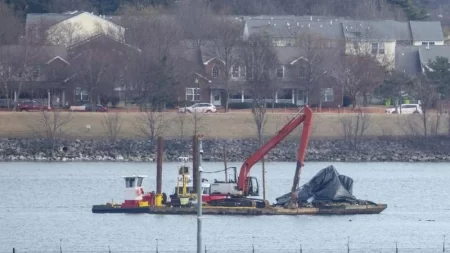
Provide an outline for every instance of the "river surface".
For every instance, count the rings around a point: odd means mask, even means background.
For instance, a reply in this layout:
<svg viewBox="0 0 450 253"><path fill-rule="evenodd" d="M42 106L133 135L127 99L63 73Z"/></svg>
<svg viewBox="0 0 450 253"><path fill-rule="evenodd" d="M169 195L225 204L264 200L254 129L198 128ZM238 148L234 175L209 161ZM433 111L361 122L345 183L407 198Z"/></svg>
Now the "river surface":
<svg viewBox="0 0 450 253"><path fill-rule="evenodd" d="M63 252L108 252L108 246L114 252L155 252L158 243L159 252L196 252L196 216L168 216L144 214L91 214L92 205L113 201L122 202L124 183L121 176L136 174L148 175L143 184L146 190L156 190L156 163L0 163L0 252L11 252L14 246L17 252L59 252L61 247ZM256 252L300 252L300 244L304 252L347 252L347 239L352 252L395 252L395 243L398 242L399 252L442 252L444 234L450 242L450 165L443 163L333 163L339 172L354 179L354 195L358 198L388 204L388 208L378 215L326 216L261 216L255 217L233 216L205 216L203 222L203 240L208 252L252 252L252 243ZM266 163L267 199L271 202L290 189L296 163ZM176 183L177 163L164 163L163 191L171 194ZM306 164L300 182L305 182L330 163L311 163ZM223 170L223 163L203 163L206 171ZM257 176L261 182L261 167L258 163L252 170L252 175ZM204 174L207 179L223 179L223 172L216 174ZM241 166L237 162L229 166ZM449 242L446 250L450 250Z"/></svg>

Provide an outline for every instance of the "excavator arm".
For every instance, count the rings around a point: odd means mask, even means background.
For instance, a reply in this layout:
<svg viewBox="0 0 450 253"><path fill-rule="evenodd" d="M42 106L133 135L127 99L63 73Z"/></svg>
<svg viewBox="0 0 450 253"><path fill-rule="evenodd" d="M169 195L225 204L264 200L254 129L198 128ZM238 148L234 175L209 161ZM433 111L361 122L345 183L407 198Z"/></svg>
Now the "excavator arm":
<svg viewBox="0 0 450 253"><path fill-rule="evenodd" d="M298 158L297 167L302 167L305 156L307 146L311 129L312 113L311 109L307 106L306 106L295 115L293 119L288 122L280 131L251 156L244 162L240 170L238 181L238 188L243 191L243 193L246 197L248 194L248 176L250 172L251 168L284 139L304 121L304 125L302 133L300 145L298 151ZM305 113L301 114L302 111ZM296 175L300 173L299 171Z"/></svg>

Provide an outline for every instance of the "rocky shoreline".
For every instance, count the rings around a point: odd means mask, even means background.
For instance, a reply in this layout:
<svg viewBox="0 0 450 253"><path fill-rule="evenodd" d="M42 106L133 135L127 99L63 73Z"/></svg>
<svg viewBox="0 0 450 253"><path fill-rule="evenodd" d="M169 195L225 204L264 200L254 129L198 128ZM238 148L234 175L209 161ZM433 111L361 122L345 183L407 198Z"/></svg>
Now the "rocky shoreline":
<svg viewBox="0 0 450 253"><path fill-rule="evenodd" d="M130 162L148 162L155 161L155 146L153 142L140 140L120 140L113 143L106 140L58 140L53 143L53 152L49 142L41 139L22 139L11 138L7 139L0 139L0 161L58 161L62 162L73 161L107 161ZM441 137L424 140L415 138L400 140L365 140L352 143L342 140L310 140L306 161L372 162L391 161L404 162L450 162L450 137ZM242 162L256 150L257 142L251 139L241 140L208 139L203 141L204 161L211 161L222 162L224 155L225 149L228 162ZM297 149L298 140L285 140L269 153L267 160L272 161L295 161ZM165 150L165 161L176 161L181 156L190 156L191 141L171 139L164 142Z"/></svg>

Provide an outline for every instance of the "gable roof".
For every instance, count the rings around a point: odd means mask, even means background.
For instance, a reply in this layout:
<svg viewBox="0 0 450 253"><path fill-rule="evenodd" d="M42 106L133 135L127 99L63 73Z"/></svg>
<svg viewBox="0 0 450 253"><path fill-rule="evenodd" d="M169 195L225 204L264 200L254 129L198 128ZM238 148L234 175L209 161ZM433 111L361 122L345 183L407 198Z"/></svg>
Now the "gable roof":
<svg viewBox="0 0 450 253"><path fill-rule="evenodd" d="M412 37L414 41L444 41L444 37L442 29L441 22L439 21L410 21L410 25L412 33Z"/></svg>
<svg viewBox="0 0 450 253"><path fill-rule="evenodd" d="M395 64L395 68L396 70L405 74L410 77L414 77L419 73L421 72L421 67L419 57L419 47L415 46L397 46L396 49Z"/></svg>
<svg viewBox="0 0 450 253"><path fill-rule="evenodd" d="M430 62L428 61L433 61L438 57L445 57L449 59L450 59L450 46L446 45L448 46L429 46L431 47L421 46L419 48L419 56L420 62L422 65L426 65Z"/></svg>
<svg viewBox="0 0 450 253"><path fill-rule="evenodd" d="M30 28L35 25L39 25L43 23L44 23L50 26L61 22L83 13L87 13L89 12L77 11L69 11L71 12L59 13L30 13L26 15L26 31ZM117 25L121 25L123 23L122 21L122 17L120 16L110 16L100 15L98 16L109 21ZM94 15L93 13L90 14Z"/></svg>
<svg viewBox="0 0 450 253"><path fill-rule="evenodd" d="M105 34L116 39L116 40L123 41L125 40L125 28L115 24L103 18L87 12L84 12L71 17L50 27L48 30L49 31L48 40L53 44L63 44L67 46L100 34Z"/></svg>
<svg viewBox="0 0 450 253"><path fill-rule="evenodd" d="M407 22L402 22L391 20L376 20L372 21L343 21L342 26L343 32L346 39L355 40L359 39L371 41L390 41L405 40L410 41L412 38L410 30Z"/></svg>
<svg viewBox="0 0 450 253"><path fill-rule="evenodd" d="M23 45L9 45L0 47L0 59L2 58L7 60L19 60L24 59L26 52L28 55L28 61L35 64L46 63L51 60L57 57L63 60L67 59L67 49L63 46L40 46L34 47Z"/></svg>

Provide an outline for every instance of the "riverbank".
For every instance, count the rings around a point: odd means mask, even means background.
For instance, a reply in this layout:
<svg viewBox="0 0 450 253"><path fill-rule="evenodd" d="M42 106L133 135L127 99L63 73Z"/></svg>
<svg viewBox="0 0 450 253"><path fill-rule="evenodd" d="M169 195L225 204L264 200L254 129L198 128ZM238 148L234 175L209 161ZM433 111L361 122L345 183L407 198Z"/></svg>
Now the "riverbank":
<svg viewBox="0 0 450 253"><path fill-rule="evenodd" d="M0 140L0 161L88 161L149 162L155 160L155 144L149 141L123 139L112 143L106 140L63 140L54 142L54 152L50 152L51 148L41 139L27 139L9 138ZM383 161L410 162L450 162L450 138L440 137L425 140L414 138L399 140L386 140L368 139L354 143L342 140L310 140L307 152L306 161L376 162ZM207 139L203 140L204 161L223 161L225 149L228 162L241 162L248 158L257 148L257 140L247 139L238 140L234 139ZM269 153L266 160L288 162L296 160L298 140L285 140ZM170 139L165 141L165 161L176 161L181 156L190 156L191 140Z"/></svg>
<svg viewBox="0 0 450 253"><path fill-rule="evenodd" d="M47 136L47 132L52 129L54 118L61 127L56 134L63 139L80 139L84 140L97 139L106 139L110 138L108 127L120 129L117 133L118 139L141 139L148 138L150 126L154 127L155 132L160 133L167 139L182 139L195 133L200 133L209 138L230 139L249 139L257 136L253 115L247 112L238 112L211 114L198 114L158 113L150 115L143 113L92 113L88 112L80 113L63 113L59 114L35 112L0 112L0 138L33 138L39 136ZM422 118L417 115L366 114L359 119L360 125L364 121L364 137L374 138L383 137L398 137L423 135ZM342 139L348 131L353 132L358 119L355 113L318 113L313 115L313 125L311 139ZM266 116L263 135L270 138L290 120L294 117L295 113L268 112ZM442 116L436 131L440 134L448 134L448 124L449 120L447 116ZM428 125L429 136L435 129L435 117L430 115ZM288 137L297 140L301 129L301 125Z"/></svg>

